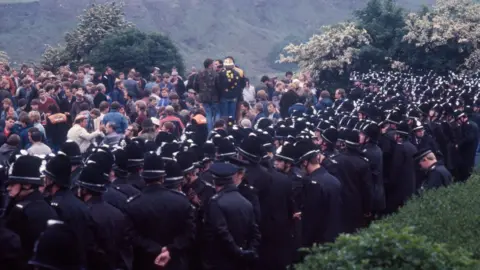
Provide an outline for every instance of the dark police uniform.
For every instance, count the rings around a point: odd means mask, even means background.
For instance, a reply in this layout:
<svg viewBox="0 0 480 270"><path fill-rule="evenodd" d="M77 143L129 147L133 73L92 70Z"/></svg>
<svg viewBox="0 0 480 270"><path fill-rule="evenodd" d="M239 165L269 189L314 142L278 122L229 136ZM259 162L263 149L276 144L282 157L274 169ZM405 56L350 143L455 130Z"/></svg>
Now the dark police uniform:
<svg viewBox="0 0 480 270"><path fill-rule="evenodd" d="M195 236L194 209L191 205L187 197L181 193L166 189L159 184L152 184L144 188L143 192L128 199L126 211L127 215L133 223L133 227L130 231L134 248L134 265L133 269L137 270L159 269L154 263L155 258L161 253L163 246L169 250L171 258L165 269L187 269L188 265L186 255L194 240Z"/></svg>
<svg viewBox="0 0 480 270"><path fill-rule="evenodd" d="M118 177L113 181L112 186L115 190L119 191L125 195L129 198L134 196L140 193L139 189L133 186L133 184L128 181L127 177Z"/></svg>
<svg viewBox="0 0 480 270"><path fill-rule="evenodd" d="M258 227L255 221L255 215L251 203L241 195L233 184L232 177L237 171L234 165L227 163L216 163L211 166L210 170L218 186L220 181L222 181L223 188L219 193L212 197L206 209L205 218L205 232L207 244L205 267L207 269L230 270L236 269L242 270L251 268L256 258L260 239L260 235Z"/></svg>
<svg viewBox="0 0 480 270"><path fill-rule="evenodd" d="M47 221L50 219L56 219L57 215L54 209L45 201L43 196L39 191L35 190L30 194L20 200L12 201L13 205L6 218L7 219L6 224L8 228L19 235L22 243L22 248L26 259L30 258L32 254L35 242L40 235L45 229L47 225Z"/></svg>
<svg viewBox="0 0 480 270"><path fill-rule="evenodd" d="M453 179L451 173L446 169L444 165L438 163L434 163L429 169L428 168L426 181L422 184L422 189L430 189L442 187L446 187L447 186L453 182Z"/></svg>

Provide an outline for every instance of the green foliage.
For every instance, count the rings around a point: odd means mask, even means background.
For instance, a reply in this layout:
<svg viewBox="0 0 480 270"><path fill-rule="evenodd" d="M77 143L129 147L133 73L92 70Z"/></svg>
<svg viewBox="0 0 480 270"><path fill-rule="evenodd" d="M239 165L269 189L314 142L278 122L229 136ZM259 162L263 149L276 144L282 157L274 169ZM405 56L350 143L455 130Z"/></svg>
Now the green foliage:
<svg viewBox="0 0 480 270"><path fill-rule="evenodd" d="M180 74L184 73L185 68L182 57L178 50L169 37L156 33L145 33L135 29L130 29L123 32L112 34L101 41L91 52L85 61L94 65L99 70L103 70L107 65L111 67L115 70L127 71L133 68L145 75L149 74L152 67L158 67L164 71L176 67Z"/></svg>
<svg viewBox="0 0 480 270"><path fill-rule="evenodd" d="M3 51L0 51L0 63L4 63L8 64L10 59L7 53Z"/></svg>
<svg viewBox="0 0 480 270"><path fill-rule="evenodd" d="M310 250L312 253L308 255L303 263L295 267L296 270L311 270L322 269L326 270L349 269L366 269L410 270L471 269L475 269L474 266L479 266L478 262L469 258L468 254L461 250L454 251L450 251L443 245L431 242L425 237L417 235L413 233L413 228L405 227L407 228L398 229L385 225L374 225L369 229L361 232L355 235L341 235L335 243L329 244L323 246L315 247Z"/></svg>
<svg viewBox="0 0 480 270"><path fill-rule="evenodd" d="M370 0L364 8L356 11L355 15L357 19L357 26L366 30L369 34L371 38L370 46L374 48L365 49L365 54L362 54L361 58L365 58L371 60L373 64L389 64L384 59L394 59L398 57L402 54L402 38L406 33L404 15L404 9L398 6L394 0Z"/></svg>
<svg viewBox="0 0 480 270"><path fill-rule="evenodd" d="M108 2L103 4L93 4L80 15L78 24L76 28L70 32L66 33L64 38L65 42L65 46L52 47L48 46L42 57L42 65L55 69L66 62L81 62L101 40L108 35L114 33L133 27L131 23L126 21L123 11L124 3Z"/></svg>
<svg viewBox="0 0 480 270"><path fill-rule="evenodd" d="M449 187L425 192L421 197L414 198L405 205L397 214L379 222L383 224L389 224L397 228L401 228L405 226L411 226L415 228L415 233L427 236L431 240L444 243L452 249L461 247L472 253L475 258L480 259L480 233L478 226L480 223L480 176L476 175L464 184L456 184Z"/></svg>

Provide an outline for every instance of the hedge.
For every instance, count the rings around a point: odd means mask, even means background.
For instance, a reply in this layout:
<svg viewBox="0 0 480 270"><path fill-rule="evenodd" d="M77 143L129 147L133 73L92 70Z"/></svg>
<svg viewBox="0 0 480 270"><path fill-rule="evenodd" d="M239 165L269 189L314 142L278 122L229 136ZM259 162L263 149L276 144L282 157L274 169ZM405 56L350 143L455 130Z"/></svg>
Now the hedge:
<svg viewBox="0 0 480 270"><path fill-rule="evenodd" d="M460 247L472 253L475 259L480 259L480 175L476 174L465 183L455 184L449 187L425 192L421 197L416 197L409 201L398 213L378 222L385 224L389 224L397 228L401 228L407 226L413 226L415 233L427 236L430 240L444 243L450 248L454 249Z"/></svg>
<svg viewBox="0 0 480 270"><path fill-rule="evenodd" d="M479 264L470 258L467 253L461 250L453 251L449 251L444 245L431 242L426 237L417 235L413 233L414 228L408 227L399 230L387 224L381 224L379 225L373 225L369 230L365 230L358 234L350 235L341 235L335 243L324 245L310 249L311 254L306 257L303 263L296 266L295 270L313 270L322 269L326 270L357 269L369 269L378 270L382 269L397 270L414 270L418 269L427 270L456 269L477 269Z"/></svg>
<svg viewBox="0 0 480 270"><path fill-rule="evenodd" d="M296 270L330 269L433 269L480 269L480 215L480 175L476 174L466 183L455 184L448 187L424 192L420 197L414 197L396 214L376 222L372 226L353 235L341 235L335 243L309 249L310 253L301 264L295 266Z"/></svg>

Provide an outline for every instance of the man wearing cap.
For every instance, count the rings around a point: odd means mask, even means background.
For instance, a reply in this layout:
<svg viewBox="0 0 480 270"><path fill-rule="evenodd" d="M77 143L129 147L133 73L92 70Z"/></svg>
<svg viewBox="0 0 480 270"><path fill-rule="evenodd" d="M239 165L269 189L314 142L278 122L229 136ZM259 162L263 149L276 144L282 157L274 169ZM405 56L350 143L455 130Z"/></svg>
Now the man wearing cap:
<svg viewBox="0 0 480 270"><path fill-rule="evenodd" d="M367 225L365 220L371 218L373 200L372 187L372 174L368 159L362 155L360 151L359 134L358 130L346 129L344 138L345 148L343 152L334 159L341 165L342 172L346 172L342 176L342 199L343 225L344 232L351 233Z"/></svg>
<svg viewBox="0 0 480 270"><path fill-rule="evenodd" d="M237 169L233 164L219 162L211 165L209 169L213 176L216 189L218 193L212 197L206 209L205 218L205 231L207 246L205 260L206 269L248 269L253 265L258 257L257 251L260 239L260 235L258 227L255 221L255 217L252 205L239 192L233 182L233 176L237 173Z"/></svg>
<svg viewBox="0 0 480 270"><path fill-rule="evenodd" d="M426 180L422 184L421 189L432 189L441 187L445 187L453 182L453 178L450 172L446 169L444 165L438 163L434 153L429 149L422 149L416 153L414 158L416 162L420 165L421 169L427 172Z"/></svg>
<svg viewBox="0 0 480 270"><path fill-rule="evenodd" d="M35 156L21 155L17 159L13 164L8 177L8 181L6 182L8 194L11 200L9 210L6 214L6 227L19 235L22 245L25 260L31 257L36 240L45 229L48 219L57 218L55 210L45 201L43 195L39 192L38 188L44 184L40 175L41 159ZM5 174L5 170L2 166L0 173Z"/></svg>
<svg viewBox="0 0 480 270"><path fill-rule="evenodd" d="M187 256L195 238L194 210L186 196L177 190L168 189L164 186L172 187L180 185L184 178L182 171L177 162L172 161L165 165L161 157L154 152L148 152L145 156L144 168L141 175L146 183L146 186L141 193L127 200L126 212L133 225L130 232L135 251L133 269L152 270L158 269L155 263L157 257L157 262L168 253L171 258L164 269L188 269L188 261Z"/></svg>
<svg viewBox="0 0 480 270"><path fill-rule="evenodd" d="M86 152L96 137L103 137L103 133L99 130L89 133L86 129L88 123L87 118L84 114L79 114L75 119L73 127L68 131L67 135L67 139L76 142L79 146L82 154Z"/></svg>
<svg viewBox="0 0 480 270"><path fill-rule="evenodd" d="M464 182L470 177L473 172L473 168L475 163L475 159L476 151L478 144L478 136L479 132L478 127L470 122L468 117L465 112L456 112L455 117L458 124L461 130L461 140L457 143L456 147L460 154L461 158L461 162L459 162L458 174L456 177L458 181Z"/></svg>
<svg viewBox="0 0 480 270"><path fill-rule="evenodd" d="M133 256L130 245L125 236L126 234L127 222L125 216L120 210L109 204L103 198L103 194L107 192L106 184L108 181L108 176L103 173L100 163L89 161L83 169L77 182L78 189L76 194L81 200L85 202L89 209L95 226L95 230L98 236L97 243L106 253L106 254L90 261L90 266L94 269L131 269L132 266Z"/></svg>
<svg viewBox="0 0 480 270"><path fill-rule="evenodd" d="M294 144L297 152L297 160L300 168L306 172L310 177L310 181L305 181L304 186L304 195L303 208L301 213L302 225L302 247L311 247L314 243L321 244L328 242L333 242L340 232L342 232L342 186L338 179L328 173L326 169L320 165L319 152L311 140L302 140Z"/></svg>
<svg viewBox="0 0 480 270"><path fill-rule="evenodd" d="M69 159L65 154L61 153L53 158L48 162L44 171L45 176L44 193L50 200L50 204L56 211L60 220L72 227L80 241L80 248L87 254L87 258L79 258L84 263L89 262L97 256L95 249L95 240L93 228L93 221L88 208L85 204L76 197L70 189L71 185L71 164Z"/></svg>
<svg viewBox="0 0 480 270"><path fill-rule="evenodd" d="M378 139L380 135L380 128L376 122L368 121L361 127L359 141L361 145L362 152L365 156L370 162L370 166L372 174L373 196L373 212L378 213L385 209L385 193L383 179L383 155L382 151L378 145Z"/></svg>
<svg viewBox="0 0 480 270"><path fill-rule="evenodd" d="M125 149L127 156L127 170L128 174L125 179L118 178L115 182L119 184L128 184L132 185L135 189L142 190L145 186L145 182L141 175L141 171L143 167L144 146L145 144L143 140L138 138L136 138L126 145Z"/></svg>

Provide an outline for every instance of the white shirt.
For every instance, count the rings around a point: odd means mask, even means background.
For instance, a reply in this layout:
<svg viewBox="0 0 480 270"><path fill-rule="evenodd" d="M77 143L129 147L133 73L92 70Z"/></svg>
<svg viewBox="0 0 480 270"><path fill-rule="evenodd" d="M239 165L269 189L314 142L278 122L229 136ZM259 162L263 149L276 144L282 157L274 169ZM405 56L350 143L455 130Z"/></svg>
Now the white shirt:
<svg viewBox="0 0 480 270"><path fill-rule="evenodd" d="M253 103L255 102L255 98L256 94L255 87L251 85L249 87L245 87L243 90L243 97L244 101L248 102L249 103Z"/></svg>
<svg viewBox="0 0 480 270"><path fill-rule="evenodd" d="M85 153L89 147L91 143L97 136L102 136L103 138L103 134L101 131L97 130L91 133L87 133L89 132L84 128L79 125L80 124L76 124L68 131L67 135L67 139L75 142L79 145L81 152L81 153Z"/></svg>

